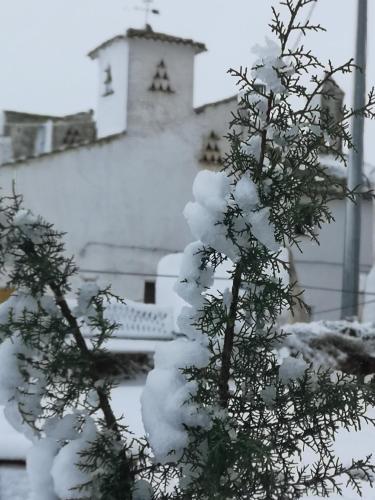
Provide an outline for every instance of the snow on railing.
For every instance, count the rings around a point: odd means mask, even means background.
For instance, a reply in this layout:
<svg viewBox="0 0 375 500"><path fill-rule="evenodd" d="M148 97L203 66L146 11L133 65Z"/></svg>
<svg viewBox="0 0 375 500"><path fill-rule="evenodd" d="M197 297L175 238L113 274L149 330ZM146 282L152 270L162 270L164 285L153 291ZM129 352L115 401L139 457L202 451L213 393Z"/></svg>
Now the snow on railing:
<svg viewBox="0 0 375 500"><path fill-rule="evenodd" d="M126 300L126 304L114 302L109 303L106 308L106 317L111 320L117 322L120 326L114 333L112 337L134 339L150 339L167 340L173 338L173 308L162 307L151 304L144 304Z"/></svg>

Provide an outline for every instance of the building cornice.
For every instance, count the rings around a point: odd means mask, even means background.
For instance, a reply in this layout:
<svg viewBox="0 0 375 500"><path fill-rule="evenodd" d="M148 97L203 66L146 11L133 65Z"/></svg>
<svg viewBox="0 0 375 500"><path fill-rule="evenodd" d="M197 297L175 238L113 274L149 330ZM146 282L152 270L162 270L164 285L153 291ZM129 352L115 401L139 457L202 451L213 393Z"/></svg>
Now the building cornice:
<svg viewBox="0 0 375 500"><path fill-rule="evenodd" d="M125 34L121 34L111 38L112 39L107 40L88 53L88 55L91 59L95 59L98 55L99 51L113 44L118 41L129 39L139 38L148 40L165 42L189 46L193 47L195 54L198 54L207 51L206 47L203 43L197 42L191 39L183 38L159 32L155 32L151 29L139 29L129 28Z"/></svg>

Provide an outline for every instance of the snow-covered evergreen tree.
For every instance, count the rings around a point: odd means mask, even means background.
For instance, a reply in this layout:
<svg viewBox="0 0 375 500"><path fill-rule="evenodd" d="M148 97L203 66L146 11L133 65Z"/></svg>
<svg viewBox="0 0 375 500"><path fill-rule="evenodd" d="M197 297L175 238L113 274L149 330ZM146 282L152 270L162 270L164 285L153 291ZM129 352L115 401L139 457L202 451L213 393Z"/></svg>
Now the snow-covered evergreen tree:
<svg viewBox="0 0 375 500"><path fill-rule="evenodd" d="M325 67L305 46L292 47L296 34L322 30L321 26L302 21L305 8L315 0L286 0L281 2L281 14L274 9L271 29L277 41L267 40L265 46L255 46L257 60L251 70L230 71L238 80L240 91L239 110L234 116L229 137L231 149L222 172L201 171L194 182L193 191L195 200L186 206L185 215L196 241L186 248L176 292L188 303L178 319L183 335L155 355L155 368L149 375L143 398L144 422L159 470L154 479L157 498L211 499L297 499L307 494L328 496L331 491L340 492L340 482L346 481L359 491L361 478L371 481L375 468L369 457L343 463L335 457L332 446L339 426L358 429L375 398L372 387L350 375L334 374L326 369L316 370L298 355L282 359L277 352L286 335L275 327L279 315L285 309L303 305L292 284L282 280L279 273L289 265L281 257L281 247L299 247L297 227L316 241L318 237L315 229L332 220L329 205L330 200L354 195L319 163L319 154L324 151L346 166L346 157L337 145L344 143L347 149L354 148L347 124L354 113L373 118L375 97L372 89L365 108L360 110L343 109L342 121L336 122L328 109L321 109L321 98L334 99L325 84L337 74L356 70L353 60L335 68L330 61ZM212 289L215 270L224 261L230 264L232 287L220 295ZM302 458L306 449L315 453L315 461L305 465ZM311 219L306 221L306 209Z"/></svg>
<svg viewBox="0 0 375 500"><path fill-rule="evenodd" d="M118 421L111 408L110 397L113 381L101 373L99 362L106 340L118 326L104 315L106 302L115 298L108 289L100 290L95 284L86 284L80 291L73 309L66 298L71 292L71 280L77 271L73 261L65 256L61 235L53 229L52 225L22 208L20 196L0 198L0 273L14 293L0 308L0 404L5 406L5 415L12 426L27 436L34 443L27 458L33 500L60 500L77 498L119 500L131 499L135 487L139 490L143 483L136 484L137 469L143 466L145 444L128 433L127 428ZM83 332L90 333L89 346Z"/></svg>

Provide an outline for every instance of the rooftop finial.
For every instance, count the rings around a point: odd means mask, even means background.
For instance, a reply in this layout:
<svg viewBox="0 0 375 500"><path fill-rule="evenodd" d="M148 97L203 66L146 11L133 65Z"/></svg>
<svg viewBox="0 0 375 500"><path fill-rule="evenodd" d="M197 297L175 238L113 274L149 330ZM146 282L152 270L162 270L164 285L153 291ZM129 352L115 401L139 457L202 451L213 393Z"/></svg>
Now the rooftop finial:
<svg viewBox="0 0 375 500"><path fill-rule="evenodd" d="M157 15L161 12L157 9L152 8L152 3L153 5L154 0L142 0L144 4L144 8L140 8L145 12L145 29L150 30L151 28L149 21L150 15L153 14Z"/></svg>

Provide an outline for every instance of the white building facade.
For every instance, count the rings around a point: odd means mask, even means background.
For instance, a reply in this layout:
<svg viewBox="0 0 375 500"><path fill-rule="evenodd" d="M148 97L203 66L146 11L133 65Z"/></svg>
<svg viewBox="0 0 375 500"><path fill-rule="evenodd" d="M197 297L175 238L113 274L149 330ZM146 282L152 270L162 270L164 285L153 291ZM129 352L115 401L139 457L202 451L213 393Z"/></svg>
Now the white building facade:
<svg viewBox="0 0 375 500"><path fill-rule="evenodd" d="M154 32L150 29L140 30L129 29L126 34L115 37L96 48L89 55L98 65L98 104L96 112L97 139L77 144L34 157L5 162L0 168L0 185L5 193L9 192L14 181L18 193L23 193L25 206L54 223L57 229L67 233L65 238L67 252L74 255L84 280L95 280L100 284L112 283L115 292L136 301L154 302L157 267L161 258L168 254L180 252L192 238L182 215L184 206L191 197L192 182L200 168L219 168L228 146L224 137L237 102L235 97L193 109L194 58L205 49L204 45L193 41ZM294 251L294 262L300 283L306 288L305 299L312 309L314 319L339 317L344 234L344 200L331 203L336 222L322 229L320 248L306 240L302 244L304 254ZM367 273L372 263L372 218L371 201L363 202L362 272Z"/></svg>
<svg viewBox="0 0 375 500"><path fill-rule="evenodd" d="M43 151L32 145L28 149L33 155L21 157L14 154L13 137L19 138L16 123L12 125L12 135L5 135L7 123L0 123L4 134L0 138L0 184L3 194L10 194L14 182L17 192L24 196L24 205L54 223L57 229L65 232L66 252L75 256L82 279L95 281L105 286L111 282L115 293L138 302L158 302L166 308L143 309L144 305L128 307L123 336L114 338L109 348L117 352L153 353L156 341L168 340L174 328L173 312L167 310L174 305L170 294L177 272L177 265L165 263L179 260L178 255L168 259L167 255L180 253L192 238L181 212L191 197L192 182L200 168L219 169L229 146L224 138L237 101L236 97L193 108L194 74L194 58L206 49L203 44L147 30L131 30L102 44L88 55L98 64L98 105L96 111L96 134L94 138L90 116L79 114L78 119L86 128L80 139L69 125L78 123L76 116L62 119L51 117L35 117L39 127L57 137L55 147L50 146ZM294 249L289 261L293 264L300 286L305 289L304 298L311 307L313 319L335 319L340 315L345 217L345 201L337 200L330 204L335 222L320 231L320 247L301 236L303 254ZM14 489L7 494L8 484L19 489L19 498L24 498L28 487L22 468L29 442L15 434L0 417L0 498L16 498ZM365 199L362 205L363 225L362 232L361 271L364 278L372 266L372 248L373 220L371 199ZM142 382L131 382L126 388L133 410L131 427L136 434L141 434L139 400ZM161 326L152 339L146 336L147 324L139 320L141 313L157 315L152 319L152 329ZM124 398L119 387L119 395L115 400L116 411L122 415ZM70 137L69 142L60 141L57 126ZM145 325L138 335L143 339L140 346L134 325ZM158 267L164 280L156 289ZM20 115L12 115L12 120L20 120ZM23 116L23 120L30 122L30 116Z"/></svg>

